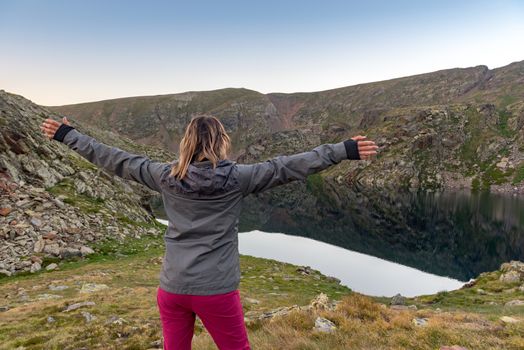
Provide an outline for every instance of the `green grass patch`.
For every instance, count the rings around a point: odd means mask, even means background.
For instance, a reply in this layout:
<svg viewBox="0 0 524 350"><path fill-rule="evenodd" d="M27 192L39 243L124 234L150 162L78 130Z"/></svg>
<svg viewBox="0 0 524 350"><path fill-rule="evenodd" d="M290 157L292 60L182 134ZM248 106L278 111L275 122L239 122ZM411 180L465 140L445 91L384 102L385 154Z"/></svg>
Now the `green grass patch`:
<svg viewBox="0 0 524 350"><path fill-rule="evenodd" d="M465 111L465 115L467 118L467 122L465 126L465 129L467 136L459 151L459 155L461 159L466 165L470 166L478 162L478 157L476 151L479 146L484 142L482 135L482 131L480 127L480 115L475 108L469 108Z"/></svg>
<svg viewBox="0 0 524 350"><path fill-rule="evenodd" d="M521 162L515 169L513 178L512 183L513 184L518 184L523 181L524 181L524 162Z"/></svg>
<svg viewBox="0 0 524 350"><path fill-rule="evenodd" d="M517 133L513 130L509 129L508 124L508 120L511 116L511 114L506 110L499 110L498 112L499 116L499 120L497 124L498 126L498 130L500 134L501 135L505 137L512 137Z"/></svg>
<svg viewBox="0 0 524 350"><path fill-rule="evenodd" d="M472 191L479 191L480 189L480 181L478 177L475 177L472 181L472 188L471 186Z"/></svg>
<svg viewBox="0 0 524 350"><path fill-rule="evenodd" d="M484 171L481 177L482 185L482 189L489 189L490 186L494 184L500 185L509 182L509 180L514 171L513 169L508 169L505 171L503 171L494 164L486 165L485 164L481 166L481 170L485 170Z"/></svg>
<svg viewBox="0 0 524 350"><path fill-rule="evenodd" d="M98 170L98 168L92 163L88 161L84 158L74 153L70 153L67 158L68 158L71 163L77 168L89 170Z"/></svg>
<svg viewBox="0 0 524 350"><path fill-rule="evenodd" d="M56 196L62 195L63 197L64 195L63 202L71 205L77 207L83 211L87 213L97 213L101 211L104 207L105 200L101 198L96 197L92 197L85 194L77 194L72 178L64 178L62 181L51 187L45 189Z"/></svg>
<svg viewBox="0 0 524 350"><path fill-rule="evenodd" d="M518 97L510 95L505 95L501 98L499 106L502 108L504 108L509 105L517 101L518 101Z"/></svg>

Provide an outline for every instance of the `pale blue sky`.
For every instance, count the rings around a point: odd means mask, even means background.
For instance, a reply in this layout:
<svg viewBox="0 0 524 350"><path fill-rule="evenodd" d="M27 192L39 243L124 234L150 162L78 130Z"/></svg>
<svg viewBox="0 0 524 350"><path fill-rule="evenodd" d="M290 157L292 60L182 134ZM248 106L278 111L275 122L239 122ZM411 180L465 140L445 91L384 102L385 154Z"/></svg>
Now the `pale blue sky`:
<svg viewBox="0 0 524 350"><path fill-rule="evenodd" d="M373 0L361 1L227 1L215 1L31 0L0 0L0 89L20 94L40 104L57 105L129 96L165 94L194 90L208 90L229 87L244 87L265 93L279 92L316 91L456 67L483 65L493 68L524 59L524 1L475 1Z"/></svg>

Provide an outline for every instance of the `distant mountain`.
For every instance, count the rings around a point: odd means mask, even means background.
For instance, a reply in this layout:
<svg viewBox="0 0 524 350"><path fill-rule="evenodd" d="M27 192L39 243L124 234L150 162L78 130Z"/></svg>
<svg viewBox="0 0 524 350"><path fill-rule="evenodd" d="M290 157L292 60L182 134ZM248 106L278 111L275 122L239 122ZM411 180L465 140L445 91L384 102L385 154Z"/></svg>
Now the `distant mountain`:
<svg viewBox="0 0 524 350"><path fill-rule="evenodd" d="M233 137L234 149L232 157L242 161L257 161L279 154L306 150L320 143L340 141L358 134L365 134L381 146L380 156L366 167L353 163L340 167L340 174L347 174L368 184L430 189L440 188L473 187L504 191L523 191L524 167L524 61L491 70L484 66L436 71L431 73L310 93L277 93L263 94L247 89L227 89L166 95L125 98L64 106L48 107L53 111L128 137L139 143L156 146L176 153L185 127L192 116L198 113L207 113L219 117Z"/></svg>

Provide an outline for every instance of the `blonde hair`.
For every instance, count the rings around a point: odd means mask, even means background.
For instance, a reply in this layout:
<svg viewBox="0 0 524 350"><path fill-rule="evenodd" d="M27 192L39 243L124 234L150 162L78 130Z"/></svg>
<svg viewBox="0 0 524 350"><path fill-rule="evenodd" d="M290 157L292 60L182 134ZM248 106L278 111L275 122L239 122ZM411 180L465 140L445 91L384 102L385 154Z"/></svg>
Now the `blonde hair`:
<svg viewBox="0 0 524 350"><path fill-rule="evenodd" d="M177 163L172 167L170 174L180 180L186 175L189 165L193 161L201 161L206 158L212 162L214 169L217 165L219 160L226 159L231 146L231 142L221 122L216 117L205 115L201 115L192 118L192 119L186 128L184 136L180 142L179 159Z"/></svg>

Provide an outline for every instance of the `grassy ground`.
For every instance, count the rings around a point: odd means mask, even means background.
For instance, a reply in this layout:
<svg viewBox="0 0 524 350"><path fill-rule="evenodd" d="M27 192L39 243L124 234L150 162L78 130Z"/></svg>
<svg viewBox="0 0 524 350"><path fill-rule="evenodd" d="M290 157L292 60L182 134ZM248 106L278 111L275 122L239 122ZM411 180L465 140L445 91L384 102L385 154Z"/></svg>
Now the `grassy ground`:
<svg viewBox="0 0 524 350"><path fill-rule="evenodd" d="M241 256L242 279L240 289L245 314L252 320L247 322L251 346L256 349L436 349L444 345L461 345L471 349L524 349L524 323L504 324L498 318L504 314L524 321L524 310L523 306L503 307L505 302L523 297L513 286L500 285L497 272L483 276L473 288L410 299L407 304L417 304L418 310L394 310L385 305L390 301L385 298L371 298L355 293L315 271L307 276L299 273L296 266L272 260ZM98 253L85 260L60 263L60 270L0 279L0 292L4 299L0 305L9 306L8 310L0 313L0 349L139 349L160 348L161 328L156 303L156 292L163 248L162 238L152 236L123 242L109 241L97 246ZM256 320L256 315L283 306L306 305L321 292L340 302L335 310L293 311L286 316L276 317L270 320ZM193 343L195 349L216 349L212 339L198 320ZM333 333L323 333L312 330L316 316L323 316L334 322L338 329ZM87 283L105 284L108 288L96 292L82 293ZM69 305L86 301L96 303L68 312L62 311ZM428 319L427 326L416 326L412 321L415 317ZM49 290L49 285L69 287L60 291ZM86 312L97 318L88 322L82 312ZM256 299L260 303L255 303L246 298ZM48 322L48 317L52 317L55 322ZM60 296L48 300L50 295Z"/></svg>

